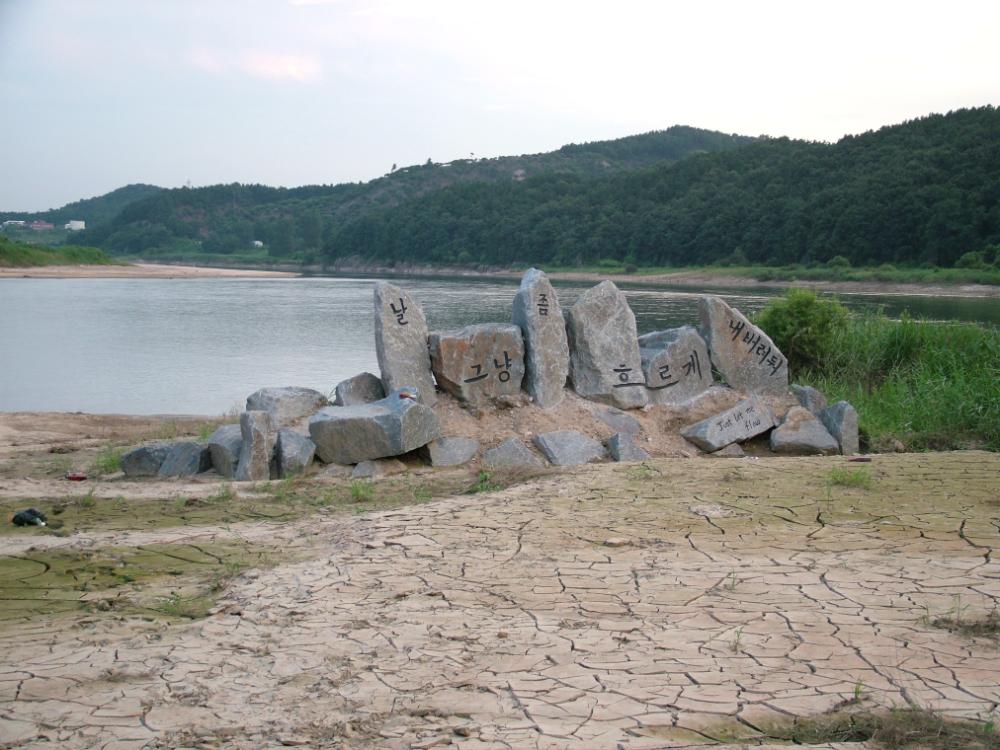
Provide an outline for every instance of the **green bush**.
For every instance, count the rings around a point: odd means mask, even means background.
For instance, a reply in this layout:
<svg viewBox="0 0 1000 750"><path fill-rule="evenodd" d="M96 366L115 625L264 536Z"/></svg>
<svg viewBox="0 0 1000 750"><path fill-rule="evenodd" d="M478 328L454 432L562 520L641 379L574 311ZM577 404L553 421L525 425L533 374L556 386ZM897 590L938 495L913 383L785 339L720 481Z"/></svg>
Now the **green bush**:
<svg viewBox="0 0 1000 750"><path fill-rule="evenodd" d="M774 299L767 307L758 314L755 321L772 339L788 360L791 370L816 368L822 365L830 349L833 338L843 330L848 320L848 311L837 299L821 299L813 292L802 289L790 289L784 297Z"/></svg>
<svg viewBox="0 0 1000 750"><path fill-rule="evenodd" d="M842 255L837 255L827 261L826 266L832 268L851 268L850 260Z"/></svg>
<svg viewBox="0 0 1000 750"><path fill-rule="evenodd" d="M956 268L978 269L985 268L989 265L985 262L983 252L970 251L963 254L955 263Z"/></svg>

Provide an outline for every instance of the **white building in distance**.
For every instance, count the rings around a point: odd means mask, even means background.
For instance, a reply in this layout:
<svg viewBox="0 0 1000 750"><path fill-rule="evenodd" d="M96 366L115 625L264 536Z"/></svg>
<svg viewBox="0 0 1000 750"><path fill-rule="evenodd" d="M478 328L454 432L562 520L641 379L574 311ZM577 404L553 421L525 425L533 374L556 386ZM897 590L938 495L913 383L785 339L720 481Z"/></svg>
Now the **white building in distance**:
<svg viewBox="0 0 1000 750"><path fill-rule="evenodd" d="M79 231L85 229L85 220L71 220L64 225L64 229L72 231Z"/></svg>

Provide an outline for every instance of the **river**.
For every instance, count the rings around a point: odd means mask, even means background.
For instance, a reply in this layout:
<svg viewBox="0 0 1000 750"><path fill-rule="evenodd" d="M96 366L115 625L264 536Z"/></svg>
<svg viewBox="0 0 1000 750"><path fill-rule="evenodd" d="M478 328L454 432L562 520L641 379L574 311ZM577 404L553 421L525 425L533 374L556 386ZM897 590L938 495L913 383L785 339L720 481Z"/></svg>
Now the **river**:
<svg viewBox="0 0 1000 750"><path fill-rule="evenodd" d="M365 370L377 373L372 323L372 278L320 278L258 279L0 279L0 411L76 411L131 414L217 414L241 407L247 394L263 386L304 385L329 393L338 381ZM509 321L517 281L419 278L396 281L423 303L431 329L451 329L474 323ZM840 296L851 307L883 305L889 316L906 311L919 318L967 320L1000 324L1000 306L995 299L861 295ZM699 293L695 291L625 287L640 333L697 321L696 302ZM756 311L781 290L715 290L744 312ZM557 286L563 306L571 303L589 284L570 283Z"/></svg>

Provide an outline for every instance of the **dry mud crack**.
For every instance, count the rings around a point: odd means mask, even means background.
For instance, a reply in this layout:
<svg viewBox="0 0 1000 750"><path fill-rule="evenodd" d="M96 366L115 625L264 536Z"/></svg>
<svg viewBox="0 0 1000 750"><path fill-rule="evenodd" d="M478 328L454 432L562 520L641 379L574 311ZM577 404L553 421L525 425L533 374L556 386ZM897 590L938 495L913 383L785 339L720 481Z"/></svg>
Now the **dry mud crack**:
<svg viewBox="0 0 1000 750"><path fill-rule="evenodd" d="M84 623L38 618L0 634L0 743L22 748L273 747L288 745L329 748L659 748L768 743L768 728L792 717L819 714L857 696L867 707L912 706L983 720L997 717L1000 694L1000 648L989 638L972 639L928 626L928 617L956 607L967 617L991 611L1000 599L1000 564L993 557L1000 533L1000 456L972 452L873 457L871 490L830 486L826 477L844 458L741 461L659 460L644 464L593 466L544 477L495 494L454 497L405 509L316 522L308 531L324 551L318 558L241 575L231 583L214 615L191 623L155 629L112 617ZM303 526L288 526L275 534L301 535Z"/></svg>

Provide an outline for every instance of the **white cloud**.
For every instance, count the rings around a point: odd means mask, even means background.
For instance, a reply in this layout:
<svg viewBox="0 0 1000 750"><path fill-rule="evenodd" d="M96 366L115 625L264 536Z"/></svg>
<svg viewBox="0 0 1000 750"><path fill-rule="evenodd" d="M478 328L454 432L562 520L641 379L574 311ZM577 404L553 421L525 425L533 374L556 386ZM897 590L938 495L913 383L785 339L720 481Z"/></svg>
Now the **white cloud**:
<svg viewBox="0 0 1000 750"><path fill-rule="evenodd" d="M315 58L301 55L278 53L260 50L251 50L233 53L206 49L196 49L189 56L189 63L198 70L215 75L240 74L271 81L289 80L303 82L314 80L321 77L323 70L321 63Z"/></svg>

